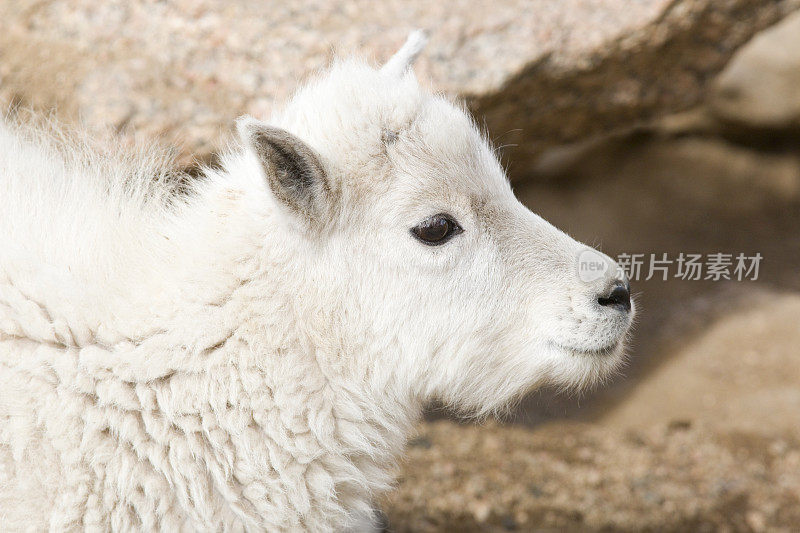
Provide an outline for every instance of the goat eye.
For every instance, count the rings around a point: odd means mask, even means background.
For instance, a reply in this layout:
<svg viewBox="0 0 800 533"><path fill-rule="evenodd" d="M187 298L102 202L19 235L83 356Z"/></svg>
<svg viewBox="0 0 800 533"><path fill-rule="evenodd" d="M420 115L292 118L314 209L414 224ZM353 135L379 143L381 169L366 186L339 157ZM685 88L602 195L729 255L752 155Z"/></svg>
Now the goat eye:
<svg viewBox="0 0 800 533"><path fill-rule="evenodd" d="M463 230L456 221L446 214L437 214L427 219L411 230L412 234L419 240L425 244L430 245L438 245L443 244L449 240L453 236L463 232Z"/></svg>

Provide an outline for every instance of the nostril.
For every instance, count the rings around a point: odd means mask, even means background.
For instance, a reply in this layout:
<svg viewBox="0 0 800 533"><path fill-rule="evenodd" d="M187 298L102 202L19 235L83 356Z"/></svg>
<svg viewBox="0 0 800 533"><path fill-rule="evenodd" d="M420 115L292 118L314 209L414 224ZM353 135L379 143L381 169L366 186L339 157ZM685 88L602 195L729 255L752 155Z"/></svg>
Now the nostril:
<svg viewBox="0 0 800 533"><path fill-rule="evenodd" d="M617 281L612 287L610 291L607 295L598 298L598 304L605 307L613 307L621 310L627 312L631 311L631 306L629 285L621 281Z"/></svg>

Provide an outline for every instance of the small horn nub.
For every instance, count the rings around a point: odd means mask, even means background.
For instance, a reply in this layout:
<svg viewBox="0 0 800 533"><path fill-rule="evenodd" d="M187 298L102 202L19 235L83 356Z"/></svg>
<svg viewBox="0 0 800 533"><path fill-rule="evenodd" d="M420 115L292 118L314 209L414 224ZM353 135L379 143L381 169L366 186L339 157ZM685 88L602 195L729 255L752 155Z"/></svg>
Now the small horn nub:
<svg viewBox="0 0 800 533"><path fill-rule="evenodd" d="M386 63L381 69L382 72L399 77L406 73L410 68L427 43L428 37L425 31L418 29L411 32L403 45Z"/></svg>

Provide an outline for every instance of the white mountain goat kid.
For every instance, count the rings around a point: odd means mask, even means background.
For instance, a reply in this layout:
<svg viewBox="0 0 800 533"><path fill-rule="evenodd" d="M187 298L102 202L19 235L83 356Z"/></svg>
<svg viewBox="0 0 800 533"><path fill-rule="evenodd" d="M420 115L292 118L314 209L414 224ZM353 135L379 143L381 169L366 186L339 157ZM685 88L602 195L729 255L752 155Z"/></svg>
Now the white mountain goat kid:
<svg viewBox="0 0 800 533"><path fill-rule="evenodd" d="M237 123L241 142L197 180L174 175L156 158L123 158L64 143L21 127L0 124L0 522L3 530L342 530L370 513L370 501L391 485L391 470L426 402L436 399L467 413L486 414L500 409L541 383L580 387L598 381L618 366L633 313L626 281L609 268L588 283L580 279L577 257L587 249L525 208L516 200L491 147L465 112L442 97L422 91L409 67L425 39L414 33L404 47L379 71L357 60L340 63L301 90L269 124L247 117Z"/></svg>

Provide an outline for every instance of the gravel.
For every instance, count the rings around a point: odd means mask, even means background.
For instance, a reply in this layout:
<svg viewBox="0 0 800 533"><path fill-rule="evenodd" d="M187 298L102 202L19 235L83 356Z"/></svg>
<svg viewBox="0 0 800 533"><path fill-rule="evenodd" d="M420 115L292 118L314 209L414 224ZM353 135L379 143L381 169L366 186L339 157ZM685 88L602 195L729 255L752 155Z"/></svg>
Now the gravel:
<svg viewBox="0 0 800 533"><path fill-rule="evenodd" d="M442 421L421 425L417 445L411 446L396 489L382 504L389 521L389 530L398 532L479 531L598 531L793 531L800 522L800 442L796 435L761 435L756 433L711 431L702 425L683 419L645 429L619 432L596 424L556 423L530 431L491 423L480 428Z"/></svg>

